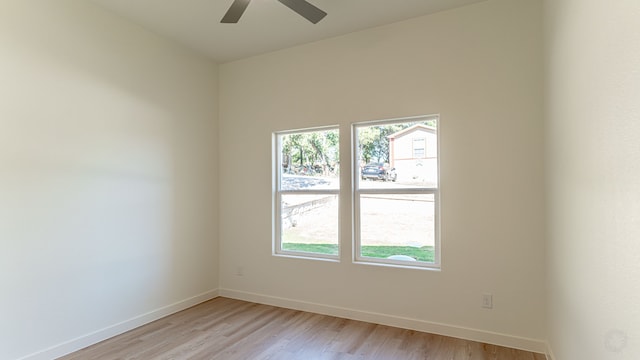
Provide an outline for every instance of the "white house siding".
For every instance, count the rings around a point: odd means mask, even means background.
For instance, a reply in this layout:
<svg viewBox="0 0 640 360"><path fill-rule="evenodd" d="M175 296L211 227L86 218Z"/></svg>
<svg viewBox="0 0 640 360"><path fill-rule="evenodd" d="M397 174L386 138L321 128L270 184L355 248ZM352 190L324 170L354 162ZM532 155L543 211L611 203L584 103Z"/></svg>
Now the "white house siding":
<svg viewBox="0 0 640 360"><path fill-rule="evenodd" d="M390 166L395 167L398 177L398 182L405 183L419 183L425 185L433 185L437 184L437 137L435 128L417 125L415 127L403 130L389 136L390 140L389 144L390 148ZM413 142L424 140L424 152L414 151L418 144Z"/></svg>

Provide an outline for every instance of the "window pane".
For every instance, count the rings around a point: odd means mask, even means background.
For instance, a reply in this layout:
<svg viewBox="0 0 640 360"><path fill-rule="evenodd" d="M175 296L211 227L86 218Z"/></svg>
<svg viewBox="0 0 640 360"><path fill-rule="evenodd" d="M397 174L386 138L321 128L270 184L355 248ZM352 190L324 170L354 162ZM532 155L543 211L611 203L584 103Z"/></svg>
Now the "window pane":
<svg viewBox="0 0 640 360"><path fill-rule="evenodd" d="M329 194L321 195L285 194L282 196L281 211L281 235L281 243L283 251L294 251L332 255L338 255L338 196Z"/></svg>
<svg viewBox="0 0 640 360"><path fill-rule="evenodd" d="M384 259L388 258L400 260L434 262L435 232L435 209L434 194L361 194L360 199L360 234L361 256Z"/></svg>
<svg viewBox="0 0 640 360"><path fill-rule="evenodd" d="M280 189L285 191L292 190L306 190L339 189L339 137L337 129L326 130L314 131L279 135L281 170L281 179Z"/></svg>
<svg viewBox="0 0 640 360"><path fill-rule="evenodd" d="M380 188L404 188L408 187L417 188L434 188L438 186L437 139L437 119L432 119L423 121L380 124L356 127L357 141L357 159L359 175L359 188L363 189Z"/></svg>

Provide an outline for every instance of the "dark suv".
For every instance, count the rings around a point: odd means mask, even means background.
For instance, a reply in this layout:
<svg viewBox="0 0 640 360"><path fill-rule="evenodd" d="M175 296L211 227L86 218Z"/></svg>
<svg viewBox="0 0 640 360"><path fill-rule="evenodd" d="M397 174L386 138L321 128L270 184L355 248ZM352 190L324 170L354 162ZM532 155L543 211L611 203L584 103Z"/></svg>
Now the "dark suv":
<svg viewBox="0 0 640 360"><path fill-rule="evenodd" d="M396 181L397 177L396 168L391 168L383 163L369 163L362 168L361 178L364 180L371 179L375 180L392 181Z"/></svg>

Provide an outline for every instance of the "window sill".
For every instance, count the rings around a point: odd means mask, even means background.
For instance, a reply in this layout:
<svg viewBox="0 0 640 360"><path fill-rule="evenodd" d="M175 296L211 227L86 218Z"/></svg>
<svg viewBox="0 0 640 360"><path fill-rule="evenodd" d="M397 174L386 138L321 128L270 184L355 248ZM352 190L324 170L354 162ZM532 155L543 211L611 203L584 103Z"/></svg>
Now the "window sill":
<svg viewBox="0 0 640 360"><path fill-rule="evenodd" d="M431 271L440 272L442 267L438 264L425 263L421 263L409 264L408 262L402 263L398 262L378 261L367 259L358 259L353 261L354 264L359 265L364 265L394 268Z"/></svg>
<svg viewBox="0 0 640 360"><path fill-rule="evenodd" d="M328 262L339 263L340 261L338 256L325 256L312 254L298 253L282 252L284 253L273 253L272 255L275 257L289 258L293 259L314 260L323 261Z"/></svg>

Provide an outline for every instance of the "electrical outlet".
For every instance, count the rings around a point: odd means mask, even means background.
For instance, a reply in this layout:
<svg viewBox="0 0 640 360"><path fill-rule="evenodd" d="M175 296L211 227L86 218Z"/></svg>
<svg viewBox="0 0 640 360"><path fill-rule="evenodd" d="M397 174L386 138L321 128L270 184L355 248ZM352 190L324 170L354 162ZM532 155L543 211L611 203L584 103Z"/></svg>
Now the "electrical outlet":
<svg viewBox="0 0 640 360"><path fill-rule="evenodd" d="M244 276L244 268L242 266L238 266L236 269L236 275L239 276Z"/></svg>
<svg viewBox="0 0 640 360"><path fill-rule="evenodd" d="M482 295L482 307L488 309L492 309L493 307L493 303L492 294L486 293Z"/></svg>

